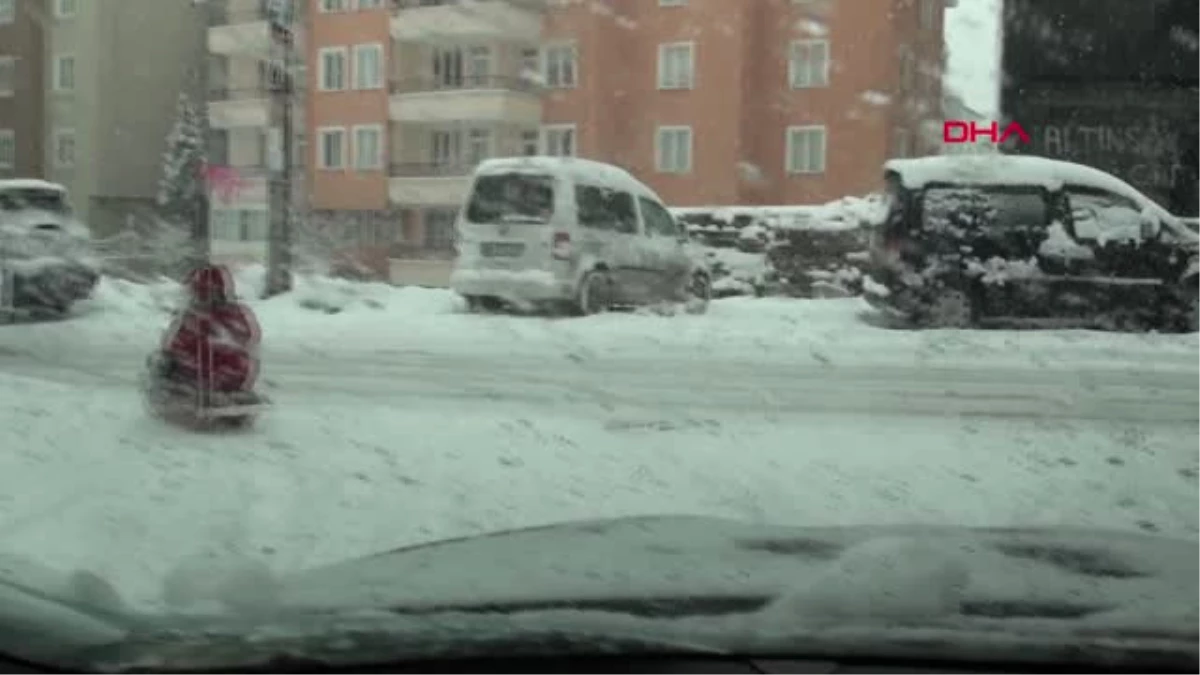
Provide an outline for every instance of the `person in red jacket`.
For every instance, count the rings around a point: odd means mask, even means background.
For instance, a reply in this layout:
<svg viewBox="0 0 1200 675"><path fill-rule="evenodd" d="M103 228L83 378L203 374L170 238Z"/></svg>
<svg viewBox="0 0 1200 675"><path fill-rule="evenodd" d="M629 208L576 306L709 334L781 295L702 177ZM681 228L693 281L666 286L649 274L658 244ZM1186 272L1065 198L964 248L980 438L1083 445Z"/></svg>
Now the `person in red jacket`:
<svg viewBox="0 0 1200 675"><path fill-rule="evenodd" d="M229 394L252 392L258 372L261 330L252 310L237 300L233 280L227 268L221 265L204 265L192 271L185 283L190 295L188 304L168 329L162 344L162 375L177 383L199 391L206 401L211 393Z"/></svg>

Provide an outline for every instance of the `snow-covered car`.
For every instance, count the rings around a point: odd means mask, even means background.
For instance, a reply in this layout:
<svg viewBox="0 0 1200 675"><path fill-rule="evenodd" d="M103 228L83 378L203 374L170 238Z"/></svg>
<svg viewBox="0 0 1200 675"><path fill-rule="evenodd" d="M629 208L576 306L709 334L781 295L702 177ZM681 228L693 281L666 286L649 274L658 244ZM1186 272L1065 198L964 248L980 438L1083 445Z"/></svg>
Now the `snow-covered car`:
<svg viewBox="0 0 1200 675"><path fill-rule="evenodd" d="M33 179L0 180L0 279L2 284L0 306L13 309L64 313L75 302L89 296L99 280L97 268L92 259L91 237L87 227L74 218L65 187L59 184Z"/></svg>
<svg viewBox="0 0 1200 675"><path fill-rule="evenodd" d="M584 159L551 157L516 157L485 160L477 168L457 222L458 256L449 285L475 308L530 307L566 307L577 314L592 314L618 306L639 306L678 301L686 302L690 311L704 311L711 296L711 276L705 264L689 251L687 233L650 188L619 167Z"/></svg>
<svg viewBox="0 0 1200 675"><path fill-rule="evenodd" d="M967 327L989 322L1196 331L1198 237L1178 219L1120 179L1091 167L1033 156L939 157L892 160L884 165L889 201L888 215L872 243L870 278L864 285L866 298L874 305L929 327Z"/></svg>

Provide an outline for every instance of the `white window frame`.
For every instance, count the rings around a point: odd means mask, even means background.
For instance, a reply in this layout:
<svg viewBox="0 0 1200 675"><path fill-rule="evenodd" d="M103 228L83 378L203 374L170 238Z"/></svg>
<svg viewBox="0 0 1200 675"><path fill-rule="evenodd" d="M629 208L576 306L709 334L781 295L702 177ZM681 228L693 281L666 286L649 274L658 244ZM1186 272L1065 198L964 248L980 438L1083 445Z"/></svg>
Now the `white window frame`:
<svg viewBox="0 0 1200 675"><path fill-rule="evenodd" d="M358 0L357 7L358 11L381 9L385 7L386 0Z"/></svg>
<svg viewBox="0 0 1200 675"><path fill-rule="evenodd" d="M54 16L59 19L72 18L77 15L79 0L54 0Z"/></svg>
<svg viewBox="0 0 1200 675"><path fill-rule="evenodd" d="M542 78L544 85L549 88L564 89L572 89L577 88L580 80L579 52L576 43L572 41L547 44L540 50L540 56L542 68ZM569 82L559 81L552 81L550 75L550 64L554 55L565 52L569 55L571 67L571 78Z"/></svg>
<svg viewBox="0 0 1200 675"><path fill-rule="evenodd" d="M384 168L386 151L385 147L386 139L384 126L380 124L355 125L351 131L351 140L353 147L353 170L358 171L379 171ZM373 162L364 165L361 160L359 132L373 131L376 136L378 153ZM322 146L322 157L324 154Z"/></svg>
<svg viewBox="0 0 1200 675"><path fill-rule="evenodd" d="M541 154L544 156L567 156L574 157L578 156L579 146L579 142L578 129L576 123L560 123L543 125L540 130L540 140ZM556 133L569 132L571 135L571 155L560 155L557 151L552 153L549 146L550 135Z"/></svg>
<svg viewBox="0 0 1200 675"><path fill-rule="evenodd" d="M931 30L937 25L938 13L942 0L919 0L919 19L922 30Z"/></svg>
<svg viewBox="0 0 1200 675"><path fill-rule="evenodd" d="M791 89L823 88L830 86L831 54L831 42L825 38L806 38L791 41L789 45L788 62L788 71L789 85ZM819 45L824 48L824 58L821 71L816 78L812 77L814 66L810 61L806 60L802 62L797 55L802 47L810 48L806 53L811 55L811 49ZM799 80L802 74L806 77L804 81Z"/></svg>
<svg viewBox="0 0 1200 675"><path fill-rule="evenodd" d="M691 126L683 125L666 125L657 127L655 135L655 163L656 171L660 173L683 174L691 173L693 164L694 133ZM664 139L669 135L673 136L681 133L685 134L686 142L685 162L683 167L669 165L664 154L665 148Z"/></svg>
<svg viewBox="0 0 1200 675"><path fill-rule="evenodd" d="M335 13L351 11L353 4L352 0L319 0L318 9L319 13Z"/></svg>
<svg viewBox="0 0 1200 675"><path fill-rule="evenodd" d="M383 88L386 77L386 55L383 43L366 43L353 46L353 88L357 90L377 90ZM374 81L363 84L361 80L361 66L360 55L369 51L375 52L378 57L377 61L378 67Z"/></svg>
<svg viewBox="0 0 1200 675"><path fill-rule="evenodd" d="M658 0L658 7L679 7L688 5L688 0Z"/></svg>
<svg viewBox="0 0 1200 675"><path fill-rule="evenodd" d="M6 160L4 157L4 153L0 153L0 170L11 170L15 169L16 163L16 134L14 129L0 129L0 147L7 145L11 150L11 158Z"/></svg>
<svg viewBox="0 0 1200 675"><path fill-rule="evenodd" d="M10 24L15 22L16 14L16 0L0 0L0 8L4 8L0 12L0 25Z"/></svg>
<svg viewBox="0 0 1200 675"><path fill-rule="evenodd" d="M17 88L17 61L16 57L10 56L0 56L0 73L7 73L8 82L5 85L5 78L0 76L0 98L14 96Z"/></svg>
<svg viewBox="0 0 1200 675"><path fill-rule="evenodd" d="M78 74L76 69L77 61L74 53L61 53L55 55L53 61L53 69L52 78L54 91L59 92L74 92L78 79ZM62 75L62 63L68 60L71 62L71 80L70 87L64 87Z"/></svg>
<svg viewBox="0 0 1200 675"><path fill-rule="evenodd" d="M315 164L321 171L345 171L349 165L347 161L347 153L349 141L349 135L345 126L323 126L316 129L317 142L315 146L317 155ZM325 151L327 135L340 134L341 139L339 157L341 161L340 166L333 166L326 163Z"/></svg>
<svg viewBox="0 0 1200 675"><path fill-rule="evenodd" d="M325 47L318 50L318 90L324 92L347 91L347 85L351 84L353 75L349 49L343 45L333 47ZM327 66L326 55L340 55L342 66L342 79L340 87L332 88L327 86Z"/></svg>
<svg viewBox="0 0 1200 675"><path fill-rule="evenodd" d="M695 58L696 50L694 41L682 41L680 42L662 43L658 45L657 82L658 90L689 90L695 88L696 77ZM667 81L668 60L667 55L677 50L686 49L687 57L687 73L686 82L674 81Z"/></svg>
<svg viewBox="0 0 1200 675"><path fill-rule="evenodd" d="M819 124L789 126L786 130L784 168L787 175L817 175L824 174L827 168L828 148L828 127ZM816 169L793 166L792 160L795 154L798 138L802 133L820 131L821 147L821 158L820 167Z"/></svg>
<svg viewBox="0 0 1200 675"><path fill-rule="evenodd" d="M76 131L72 128L62 128L54 130L52 150L54 167L60 169L67 169L74 168L76 164L77 158ZM68 160L64 160L62 150L64 138L70 138L71 142L71 155Z"/></svg>

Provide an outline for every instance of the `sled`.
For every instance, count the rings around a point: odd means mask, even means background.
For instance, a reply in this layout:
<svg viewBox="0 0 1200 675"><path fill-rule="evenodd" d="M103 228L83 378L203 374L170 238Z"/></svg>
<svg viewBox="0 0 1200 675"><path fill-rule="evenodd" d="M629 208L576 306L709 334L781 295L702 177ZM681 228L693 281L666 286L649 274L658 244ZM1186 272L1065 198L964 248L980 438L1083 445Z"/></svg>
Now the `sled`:
<svg viewBox="0 0 1200 675"><path fill-rule="evenodd" d="M254 392L221 393L213 392L201 397L196 388L156 376L156 360L148 359L143 384L143 395L148 410L152 416L171 423L200 430L227 429L242 429L251 427L262 412L271 405L269 399Z"/></svg>

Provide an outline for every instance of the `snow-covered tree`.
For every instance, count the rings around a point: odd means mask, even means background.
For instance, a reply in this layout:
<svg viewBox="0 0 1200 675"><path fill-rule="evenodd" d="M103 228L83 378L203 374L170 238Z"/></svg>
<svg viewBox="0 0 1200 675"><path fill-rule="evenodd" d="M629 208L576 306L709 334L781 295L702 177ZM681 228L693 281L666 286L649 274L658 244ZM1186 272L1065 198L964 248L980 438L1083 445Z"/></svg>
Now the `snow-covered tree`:
<svg viewBox="0 0 1200 675"><path fill-rule="evenodd" d="M190 225L198 215L200 200L206 189L204 175L206 161L204 124L200 113L186 94L181 94L178 103L175 122L167 138L167 148L163 156L163 174L159 182L158 204L163 217L171 222L186 226Z"/></svg>

